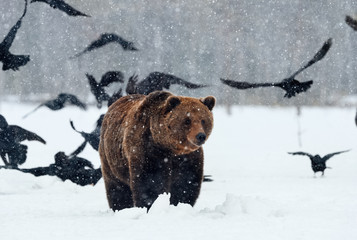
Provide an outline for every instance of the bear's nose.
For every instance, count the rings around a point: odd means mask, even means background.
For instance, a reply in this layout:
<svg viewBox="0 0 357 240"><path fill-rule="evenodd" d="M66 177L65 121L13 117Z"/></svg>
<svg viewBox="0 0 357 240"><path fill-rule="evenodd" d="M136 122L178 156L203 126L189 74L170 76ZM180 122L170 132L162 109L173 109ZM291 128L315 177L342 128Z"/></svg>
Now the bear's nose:
<svg viewBox="0 0 357 240"><path fill-rule="evenodd" d="M201 132L202 133L198 133L196 136L198 146L199 145L203 144L206 139L206 134Z"/></svg>

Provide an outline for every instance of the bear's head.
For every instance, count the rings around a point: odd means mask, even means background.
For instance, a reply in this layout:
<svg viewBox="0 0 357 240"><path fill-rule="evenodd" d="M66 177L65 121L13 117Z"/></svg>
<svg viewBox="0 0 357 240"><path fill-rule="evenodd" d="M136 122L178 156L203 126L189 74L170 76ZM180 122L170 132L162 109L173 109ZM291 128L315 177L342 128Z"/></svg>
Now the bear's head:
<svg viewBox="0 0 357 240"><path fill-rule="evenodd" d="M190 153L200 148L208 138L211 133L213 126L213 116L211 111L215 104L215 99L212 95L201 99L189 97L177 96L170 94L160 105L160 111L153 119L150 124L151 133L155 142L164 147L171 150L175 155L181 155Z"/></svg>

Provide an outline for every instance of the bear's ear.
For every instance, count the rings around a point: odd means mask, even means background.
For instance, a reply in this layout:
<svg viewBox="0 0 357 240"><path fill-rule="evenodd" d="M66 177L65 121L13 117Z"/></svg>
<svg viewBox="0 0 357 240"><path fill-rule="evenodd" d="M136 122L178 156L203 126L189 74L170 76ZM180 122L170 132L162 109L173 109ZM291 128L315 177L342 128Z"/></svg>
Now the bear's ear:
<svg viewBox="0 0 357 240"><path fill-rule="evenodd" d="M165 112L166 113L170 112L172 110L181 103L180 99L178 97L174 96L170 96L167 100Z"/></svg>
<svg viewBox="0 0 357 240"><path fill-rule="evenodd" d="M211 96L209 96L205 98L201 98L200 100L203 104L207 106L210 111L212 110L215 105L216 100L215 97Z"/></svg>
<svg viewBox="0 0 357 240"><path fill-rule="evenodd" d="M164 91L155 91L146 96L146 97L142 104L141 108L145 109L146 108L150 108L155 107L160 104L163 103L165 103L166 99L172 95L171 93Z"/></svg>

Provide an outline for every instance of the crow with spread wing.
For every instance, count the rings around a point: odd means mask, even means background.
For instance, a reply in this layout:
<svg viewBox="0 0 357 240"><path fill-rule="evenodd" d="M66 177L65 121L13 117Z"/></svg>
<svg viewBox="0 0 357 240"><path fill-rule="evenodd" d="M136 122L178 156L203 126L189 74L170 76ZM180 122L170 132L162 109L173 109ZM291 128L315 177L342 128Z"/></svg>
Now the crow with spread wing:
<svg viewBox="0 0 357 240"><path fill-rule="evenodd" d="M120 44L124 50L136 51L139 50L135 47L133 42L130 42L124 39L116 34L112 33L103 33L105 34L101 34L99 38L91 43L85 50L75 55L74 57L78 57L85 53L92 51L95 49L102 47L110 43L114 42Z"/></svg>
<svg viewBox="0 0 357 240"><path fill-rule="evenodd" d="M11 28L9 32L4 39L0 44L0 61L3 63L2 70L7 71L5 70L11 69L15 71L19 69L19 67L26 65L30 60L30 56L28 55L15 55L11 53L10 52L10 48L16 36L16 34L18 30L21 26L23 17L25 16L27 9L27 0L25 0L25 9L22 15L15 25Z"/></svg>
<svg viewBox="0 0 357 240"><path fill-rule="evenodd" d="M176 84L184 86L190 89L195 89L205 87L208 85L195 84L184 80L173 75L160 72L152 72L143 80L138 83L138 76L134 74L134 75L129 78L126 89L126 94L142 94L147 95L152 92L165 89L169 89L171 85Z"/></svg>
<svg viewBox="0 0 357 240"><path fill-rule="evenodd" d="M123 83L124 81L124 77L121 71L110 71L105 73L102 77L100 82L98 83L92 75L88 74L85 75L88 79L91 91L95 97L97 101L97 107L100 108L102 107L102 103L103 101L107 101L111 98L110 97L106 92L104 88L115 82L118 82Z"/></svg>
<svg viewBox="0 0 357 240"><path fill-rule="evenodd" d="M22 164L26 161L27 155L27 146L20 143L26 140L31 141L38 141L46 145L46 141L36 134L23 128L16 125L9 125L6 120L4 116L0 114L0 155L5 164L6 165L16 167ZM6 155L8 156L8 160L6 159Z"/></svg>
<svg viewBox="0 0 357 240"><path fill-rule="evenodd" d="M51 6L52 8L61 10L62 11L66 13L67 15L72 16L81 16L90 17L90 16L79 11L72 7L68 4L62 0L31 0L31 3L38 2L42 2L47 4Z"/></svg>
<svg viewBox="0 0 357 240"><path fill-rule="evenodd" d="M309 157L311 161L311 165L312 169L316 175L316 172L322 172L322 176L324 176L324 172L326 168L330 168L326 166L326 161L330 159L334 155L350 151L348 150L344 150L346 151L341 151L328 154L322 157L319 155L314 155L304 152L289 152L289 154L296 155L300 155L307 156Z"/></svg>
<svg viewBox="0 0 357 240"><path fill-rule="evenodd" d="M76 130L72 121L70 121L71 126L76 132L80 133L83 138L85 139L83 143L72 153L71 152L71 156L75 156L82 152L88 142L96 151L98 151L100 138L100 133L102 122L103 122L104 114L102 114L99 118L96 123L96 128L90 133L88 133L81 131Z"/></svg>
<svg viewBox="0 0 357 240"><path fill-rule="evenodd" d="M323 58L329 50L332 44L332 39L330 38L325 42L323 46L308 63L303 66L288 78L284 79L280 82L274 83L257 83L239 82L231 80L221 78L221 81L225 84L232 87L239 89L259 88L262 87L279 87L286 91L284 97L290 98L302 92L306 92L311 86L313 82L312 80L303 82L300 82L294 78L304 70L309 67Z"/></svg>
<svg viewBox="0 0 357 240"><path fill-rule="evenodd" d="M81 102L77 97L71 94L64 93L60 93L55 99L49 100L41 104L36 108L32 111L25 115L23 118L27 117L27 116L35 111L39 108L43 106L45 106L54 111L59 110L63 108L67 105L72 105L77 106L82 109L85 110L86 110L87 107L85 103Z"/></svg>
<svg viewBox="0 0 357 240"><path fill-rule="evenodd" d="M29 173L37 177L46 175L51 176L56 176L63 181L69 180L78 185L83 186L90 185L94 185L101 179L102 175L100 167L96 169L94 168L92 163L86 159L80 157L74 156L66 156L64 152L57 152L54 157L56 162L46 167L42 167L30 168L26 169L14 167L6 166L0 166L0 168L11 169L20 171L25 173Z"/></svg>

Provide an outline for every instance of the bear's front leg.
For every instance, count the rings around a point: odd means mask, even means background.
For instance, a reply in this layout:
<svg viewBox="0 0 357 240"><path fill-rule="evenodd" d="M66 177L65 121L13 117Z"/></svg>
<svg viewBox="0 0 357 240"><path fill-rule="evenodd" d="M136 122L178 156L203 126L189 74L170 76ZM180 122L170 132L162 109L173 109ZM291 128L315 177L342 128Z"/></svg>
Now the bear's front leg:
<svg viewBox="0 0 357 240"><path fill-rule="evenodd" d="M149 210L153 203L157 198L161 194L169 191L169 187L170 183L169 177L171 169L168 165L169 163L155 159L143 158L146 161L142 161L140 164L132 164L130 171L130 186L132 193L134 204L137 207L144 207ZM134 163L133 159L131 162Z"/></svg>
<svg viewBox="0 0 357 240"><path fill-rule="evenodd" d="M179 203L186 203L192 206L194 205L199 195L203 178L203 152L201 148L191 153L186 155L177 156L173 161L173 179L170 192L171 192L170 203L176 206Z"/></svg>

